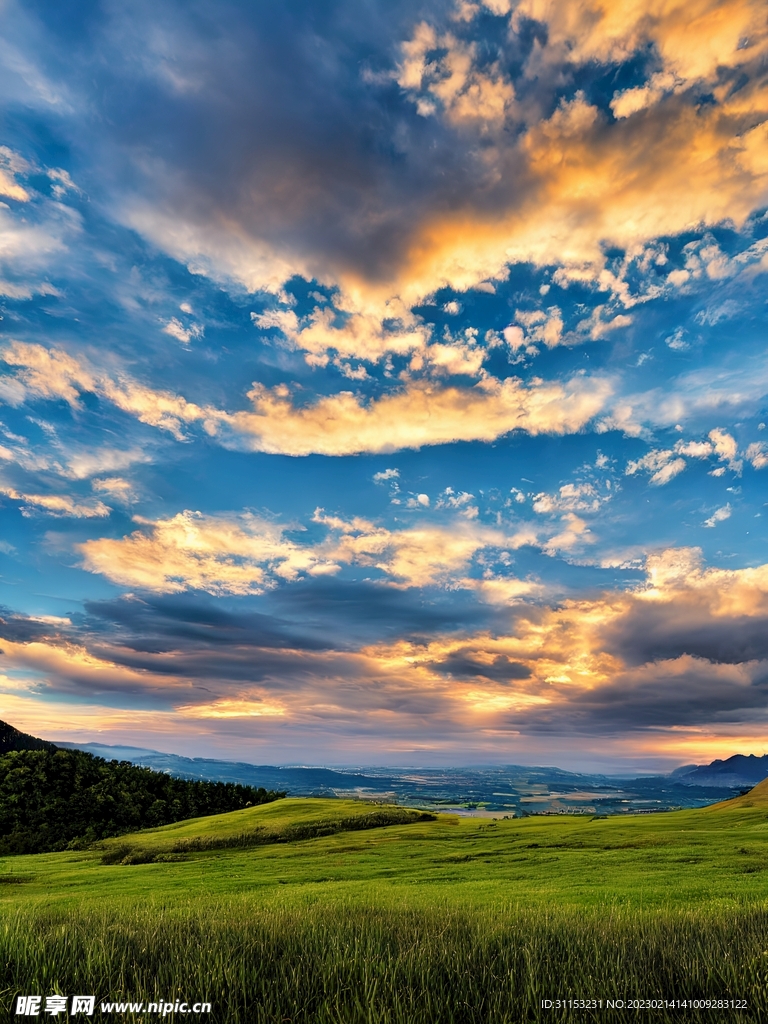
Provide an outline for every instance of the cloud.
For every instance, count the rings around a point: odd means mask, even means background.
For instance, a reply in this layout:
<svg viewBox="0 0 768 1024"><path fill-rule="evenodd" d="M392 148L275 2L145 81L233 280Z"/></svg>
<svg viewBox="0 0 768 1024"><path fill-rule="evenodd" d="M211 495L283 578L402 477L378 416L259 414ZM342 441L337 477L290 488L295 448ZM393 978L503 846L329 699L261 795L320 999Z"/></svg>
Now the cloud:
<svg viewBox="0 0 768 1024"><path fill-rule="evenodd" d="M749 0L737 0L724 5L713 0L695 0L691 3L675 0L671 4L660 0L631 0L618 6L602 0L524 0L515 7L514 18L518 25L526 18L545 23L548 29L547 45L539 60L577 65L596 61L601 64L620 63L650 44L657 48L663 67L682 80L713 80L723 68L736 69L748 65L765 52L768 41L759 3ZM669 88L671 81L652 76L650 89Z"/></svg>
<svg viewBox="0 0 768 1024"><path fill-rule="evenodd" d="M85 569L102 574L120 585L163 593L177 593L189 589L198 589L214 594L261 594L270 581L265 565L272 563L275 571L288 577L313 567L316 561L308 551L304 558L298 546L283 541L283 528L248 514L238 517L213 517L186 511L168 519L142 523L144 529L118 540L107 538L87 541L79 546Z"/></svg>
<svg viewBox="0 0 768 1024"><path fill-rule="evenodd" d="M749 445L745 452L745 457L752 465L754 469L761 469L768 466L768 445L764 442L756 442Z"/></svg>
<svg viewBox="0 0 768 1024"><path fill-rule="evenodd" d="M715 429L709 432L709 438L720 460L727 463L729 469L740 475L742 466L742 462L736 458L738 450L737 443L734 438L725 431L721 429Z"/></svg>
<svg viewBox="0 0 768 1024"><path fill-rule="evenodd" d="M235 290L266 291L277 298L295 275L325 285L333 299L300 315L295 309L256 314L264 328L274 327L313 361L339 360L345 372L361 374L354 360L380 360L390 353L423 352L427 365L446 356L412 310L442 288L492 290L515 262L566 268L565 278L614 287L617 300L628 300L627 279L608 280L607 249L640 250L659 238L726 222L739 228L766 200L765 84L759 68L767 47L765 28L758 0L735 0L613 5L592 0L528 0L514 6L498 1L491 9L509 25L490 40L487 21L439 3L419 12L401 3L353 8L347 0L335 0L319 24L304 15L304 5L282 11L203 4L199 25L175 2L158 11L139 1L129 12L115 8L94 29L98 42L86 64L96 83L91 97L103 124L98 155L114 216L191 268ZM589 87L597 71L635 61L641 81L607 100ZM594 322L587 317L580 336L598 338L630 319L609 307ZM449 372L478 372L479 352L461 368ZM120 118L129 81L132 117Z"/></svg>
<svg viewBox="0 0 768 1024"><path fill-rule="evenodd" d="M598 429L620 429L629 436L650 436L648 428L654 426L669 427L693 420L700 428L726 415L737 416L755 415L761 409L768 386L768 370L762 357L748 354L736 363L728 361L711 362L673 378L663 387L656 387L640 393L622 395L614 404L609 414L600 421Z"/></svg>
<svg viewBox="0 0 768 1024"><path fill-rule="evenodd" d="M76 210L60 201L60 197L51 198L40 194L29 183L29 177L41 170L33 166L18 153L5 146L0 146L0 195L10 200L12 205L0 201L0 295L12 300L27 300L36 295L61 295L60 290L47 278L58 270L58 261L82 233L82 221Z"/></svg>
<svg viewBox="0 0 768 1024"><path fill-rule="evenodd" d="M107 477L100 479L96 478L91 481L92 488L96 491L107 495L113 499L123 503L130 503L137 500L137 495L133 485L126 479L118 477Z"/></svg>
<svg viewBox="0 0 768 1024"><path fill-rule="evenodd" d="M421 587L439 584L463 584L462 578L477 553L488 548L516 548L531 543L531 530L523 530L511 535L462 517L447 527L432 524L395 531L375 527L372 523L358 518L348 521L327 515L319 509L314 519L339 532L340 536L326 547L328 557L340 562L375 567L404 585ZM417 504L427 507L423 501Z"/></svg>
<svg viewBox="0 0 768 1024"><path fill-rule="evenodd" d="M0 485L0 494L16 501L22 502L21 509L22 515L29 516L37 512L45 513L54 516L59 516L79 518L102 518L110 515L111 509L100 500L92 499L80 499L70 495L52 494L45 495L29 493L23 493L12 487Z"/></svg>
<svg viewBox="0 0 768 1024"><path fill-rule="evenodd" d="M92 539L78 545L85 570L105 576L119 585L159 593L179 593L192 589L216 595L258 595L280 582L293 581L305 576L334 575L346 564L375 568L397 586L461 585L475 555L488 548L516 548L536 541L530 529L511 534L461 518L448 527L435 524L393 531L361 518L345 519L317 510L313 521L328 528L328 537L321 543L301 545L286 536L288 528L250 514L209 516L187 510L170 518L152 521L135 518L141 528L126 537ZM418 502L425 509L429 503Z"/></svg>
<svg viewBox="0 0 768 1024"><path fill-rule="evenodd" d="M542 514L549 514L557 512L596 512L604 502L609 501L612 496L611 492L601 494L593 483L585 482L583 483L562 485L556 494L549 494L544 491L533 496L533 508L535 512Z"/></svg>
<svg viewBox="0 0 768 1024"><path fill-rule="evenodd" d="M258 384L248 393L255 411L231 414L228 421L249 448L302 456L311 452L329 455L346 455L364 451L382 452L469 440L491 441L517 428L531 434L561 434L575 432L587 425L602 409L611 391L609 382L601 378L575 377L565 383L537 381L527 386L512 377L504 381L488 378L472 388L444 387L416 383L367 403L349 392L320 399L311 406L296 407L282 388L270 390Z"/></svg>
<svg viewBox="0 0 768 1024"><path fill-rule="evenodd" d="M514 690L504 708L505 691L488 690L476 699L492 708L494 693L499 699L495 729L517 729L523 734L558 734L626 735L654 729L656 745L661 734L687 728L763 721L768 684L768 566L742 570L706 569L698 549L669 549L647 559L647 582L634 591L607 591L591 598L567 600L556 606L517 606L513 630L461 638L439 638L426 645L401 644L397 649L402 658L421 668L454 675L458 680L480 676Z"/></svg>
<svg viewBox="0 0 768 1024"><path fill-rule="evenodd" d="M184 327L181 321L176 317L172 317L163 328L163 332L175 338L184 344L188 344L192 339L201 338L204 332L204 328L198 324L192 324L188 327Z"/></svg>
<svg viewBox="0 0 768 1024"><path fill-rule="evenodd" d="M573 433L585 427L604 407L611 392L611 383L603 378L578 375L565 382L547 382L537 379L526 385L518 378L485 378L472 388L448 387L417 381L368 402L348 391L323 397L306 406L295 406L285 384L271 389L256 383L248 394L253 410L232 412L194 404L181 397L142 385L124 374L112 375L94 369L64 352L14 341L1 354L6 363L17 368L16 380L20 386L17 402L26 396L62 400L79 409L81 391L95 391L125 412L182 440L186 424L200 423L209 435L250 450L299 456L313 453L338 456L367 452L385 452L460 441L492 441L518 428L532 435Z"/></svg>
<svg viewBox="0 0 768 1024"><path fill-rule="evenodd" d="M68 456L64 474L75 480L86 479L102 474L125 469L133 465L151 462L151 456L145 451L139 448L121 449L104 447L100 448L82 449L74 451Z"/></svg>
<svg viewBox="0 0 768 1024"><path fill-rule="evenodd" d="M653 450L638 460L632 460L627 464L626 475L633 475L642 470L651 472L650 483L656 486L662 486L681 473L687 467L684 459L676 457L673 450Z"/></svg>
<svg viewBox="0 0 768 1024"><path fill-rule="evenodd" d="M490 64L481 70L477 64L477 44L459 40L449 32L439 37L428 23L422 22L416 26L412 38L402 44L402 60L397 73L397 82L412 98L420 115L426 117L436 113L439 108L448 122L459 128L466 125L479 126L481 130L502 125L514 106L515 96L514 86L503 74L498 64ZM442 56L428 60L427 54L441 50Z"/></svg>
<svg viewBox="0 0 768 1024"><path fill-rule="evenodd" d="M31 169L28 163L17 153L4 146L0 146L0 195L22 202L29 202L30 194L17 180L17 175L24 174Z"/></svg>
<svg viewBox="0 0 768 1024"><path fill-rule="evenodd" d="M727 468L740 476L743 464L742 460L737 458L738 448L736 440L724 430L717 428L709 432L707 441L677 441L672 449L653 449L640 459L628 461L625 473L629 477L643 471L650 473L650 483L655 486L664 486L686 469L687 463L681 456L685 455L690 458L705 459L717 454L719 461L727 463ZM718 476L725 472L725 466L712 471L710 475Z"/></svg>
<svg viewBox="0 0 768 1024"><path fill-rule="evenodd" d="M181 714L181 721L232 722L231 743L241 736L262 743L261 720L278 729L281 743L315 742L316 731L382 752L428 738L439 749L451 750L459 742L490 751L511 740L540 745L542 736L558 736L561 745L593 738L640 750L646 741L673 750L708 741L710 734L750 735L764 724L768 682L768 565L734 571L704 566L699 549L668 549L647 558L646 580L634 589L597 591L586 597L556 603L522 601L489 628L460 615L441 619L442 611L392 600L390 590L320 579L297 584L300 602L288 604L293 620L239 608L235 611L194 595L130 597L88 604L85 617L35 619L5 614L0 623L6 662L15 672L0 679L5 702L86 696L92 704L103 705L101 722L111 729L109 709L131 704L140 720L144 709ZM390 621L400 635L342 648L320 616L330 601L371 622ZM407 618L424 626L423 635L407 635ZM365 534L359 520L352 537Z"/></svg>
<svg viewBox="0 0 768 1024"><path fill-rule="evenodd" d="M484 655L476 649L454 650L441 661L433 663L432 667L439 672L458 679L481 677L497 682L508 682L512 680L526 679L530 677L532 671L527 666L510 660L506 655Z"/></svg>
<svg viewBox="0 0 768 1024"><path fill-rule="evenodd" d="M717 524L731 518L732 510L729 502L726 505L715 510L715 512L701 524L706 528L714 528Z"/></svg>
<svg viewBox="0 0 768 1024"><path fill-rule="evenodd" d="M569 552L585 543L593 543L594 539L585 521L571 511L560 517L564 527L560 532L549 538L543 548L545 554L552 556L565 552Z"/></svg>

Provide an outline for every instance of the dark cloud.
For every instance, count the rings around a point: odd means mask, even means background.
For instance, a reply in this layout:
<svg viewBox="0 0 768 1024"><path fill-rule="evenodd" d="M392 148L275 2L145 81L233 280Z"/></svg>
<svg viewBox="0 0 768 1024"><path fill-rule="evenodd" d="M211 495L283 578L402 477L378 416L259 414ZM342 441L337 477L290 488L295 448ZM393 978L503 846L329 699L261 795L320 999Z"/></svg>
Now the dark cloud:
<svg viewBox="0 0 768 1024"><path fill-rule="evenodd" d="M52 629L51 624L32 618L16 614L7 609L1 609L0 614L0 637L15 643L28 643L42 640L51 635Z"/></svg>
<svg viewBox="0 0 768 1024"><path fill-rule="evenodd" d="M333 2L320 5L305 0L277 5L142 3L110 8L110 17L93 19L87 28L100 39L98 61L86 60L83 70L100 81L98 135L104 174L122 189L150 190L154 202L193 223L237 223L243 233L275 242L281 250L314 254L318 276L323 265L353 267L378 277L400 255L418 209L460 203L475 172L470 154L432 119L421 118L385 71L391 71L399 56L397 45L435 4Z"/></svg>
<svg viewBox="0 0 768 1024"><path fill-rule="evenodd" d="M421 228L461 210L493 224L502 209L521 205L536 187L515 142L521 123L491 143L482 124L453 126L442 117L424 117L394 79L402 48L422 20L472 46L478 69L496 66L526 94L532 120L553 110L570 75L527 79L519 73L535 45L532 25L510 34L506 20L485 15L471 26L452 19L453 4L436 0L376 2L294 0L277 5L133 0L126 4L85 5L52 19L44 4L33 5L39 23L29 45L44 73L61 85L76 112L56 125L75 153L72 171L116 218L137 227L170 254L195 261L196 244L186 230L198 235L204 264L219 279L228 275L226 249L245 265L259 262L247 245L267 246L308 276L332 282L346 275L377 281L396 279L414 250L422 246ZM144 203L149 220L136 220L131 212Z"/></svg>
<svg viewBox="0 0 768 1024"><path fill-rule="evenodd" d="M202 652L208 649L223 657L221 649L250 648L312 650L355 650L359 645L399 639L418 640L428 638L436 632L456 632L494 624L499 617L497 610L480 605L469 595L405 591L375 583L320 578L296 583L258 598L225 606L224 602L198 594L133 596L85 603L85 615L74 619L77 630L97 638L109 636L134 651L150 654L184 650ZM19 619L15 629L32 629L24 619Z"/></svg>
<svg viewBox="0 0 768 1024"><path fill-rule="evenodd" d="M674 727L698 727L768 720L768 673L765 668L752 679L738 678L703 660L691 659L683 670L666 665L651 666L640 674L621 673L610 684L576 694L566 701L555 701L550 705L538 706L509 720L530 733L600 735L610 736L648 730L668 730Z"/></svg>
<svg viewBox="0 0 768 1024"><path fill-rule="evenodd" d="M279 687L317 671L320 663L310 655L329 654L335 676L350 675L350 686L356 671L339 655L357 650L361 644L427 638L436 631L450 632L488 621L494 614L470 601L437 595L434 600L375 584L322 579L298 583L257 601L283 614L271 614L248 608L222 608L222 602L199 595L124 597L108 601L85 602L86 615L74 618L72 636L96 655L125 668L214 683L218 680L261 683ZM522 667L498 658L499 665L477 667L499 679L521 678ZM18 620L17 631L23 633L25 620ZM404 692L397 701L414 699ZM36 635L33 627L26 627L30 636Z"/></svg>
<svg viewBox="0 0 768 1024"><path fill-rule="evenodd" d="M496 655L490 664L473 657L469 650L461 650L453 653L441 661L431 663L430 667L439 672L457 679L465 679L479 677L502 683L517 680L530 678L531 674L530 668L503 655Z"/></svg>
<svg viewBox="0 0 768 1024"><path fill-rule="evenodd" d="M605 630L603 635L607 651L618 655L630 665L637 665L656 660L671 659L687 654L720 663L738 664L744 661L768 659L768 617L762 615L748 616L713 616L705 605L693 605L688 601L673 607L634 602L631 615Z"/></svg>
<svg viewBox="0 0 768 1024"><path fill-rule="evenodd" d="M163 596L147 595L141 598L121 597L113 600L85 602L86 616L75 620L78 627L97 636L107 635L135 651L156 654L174 650L202 651L209 648L219 656L221 647L283 648L317 650L328 649L329 642L281 618L251 610L233 611L221 606L221 602L197 595Z"/></svg>
<svg viewBox="0 0 768 1024"><path fill-rule="evenodd" d="M453 633L485 627L501 626L508 621L508 614L487 606L479 605L473 596L461 591L448 593L436 589L402 590L376 583L321 578L316 580L298 582L289 588L279 589L266 597L269 605L277 609L281 615L327 638L332 636L334 646L404 639L417 641L441 632Z"/></svg>

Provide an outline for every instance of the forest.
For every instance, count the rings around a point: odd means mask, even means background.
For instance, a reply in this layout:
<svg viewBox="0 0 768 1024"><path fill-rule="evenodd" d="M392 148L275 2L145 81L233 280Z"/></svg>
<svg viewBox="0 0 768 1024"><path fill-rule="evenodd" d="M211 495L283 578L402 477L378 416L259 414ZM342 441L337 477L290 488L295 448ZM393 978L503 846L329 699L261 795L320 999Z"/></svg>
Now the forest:
<svg viewBox="0 0 768 1024"><path fill-rule="evenodd" d="M86 752L50 747L46 749L13 750L0 756L0 854L38 853L84 848L95 841L132 831L169 824L180 820L227 812L269 802L282 797L285 793L229 783L183 780L123 761L107 761Z"/></svg>

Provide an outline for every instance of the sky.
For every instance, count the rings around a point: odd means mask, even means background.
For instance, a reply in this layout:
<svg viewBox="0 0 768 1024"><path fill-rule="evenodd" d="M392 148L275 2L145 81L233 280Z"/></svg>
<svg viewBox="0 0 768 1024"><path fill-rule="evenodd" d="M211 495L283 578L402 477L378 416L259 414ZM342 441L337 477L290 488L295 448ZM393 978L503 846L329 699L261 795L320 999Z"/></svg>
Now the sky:
<svg viewBox="0 0 768 1024"><path fill-rule="evenodd" d="M399 765L542 764L586 770L654 770L768 749L768 25L761 0L291 0L279 4L222 0L1 0L0 14L0 718L47 739L125 743L184 754L272 763Z"/></svg>

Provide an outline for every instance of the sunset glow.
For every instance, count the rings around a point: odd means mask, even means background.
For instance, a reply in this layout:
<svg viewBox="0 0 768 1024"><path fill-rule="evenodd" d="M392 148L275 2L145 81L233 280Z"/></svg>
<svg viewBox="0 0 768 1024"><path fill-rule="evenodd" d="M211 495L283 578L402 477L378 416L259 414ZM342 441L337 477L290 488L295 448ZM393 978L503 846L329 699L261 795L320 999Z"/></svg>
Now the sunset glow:
<svg viewBox="0 0 768 1024"><path fill-rule="evenodd" d="M0 150L0 718L43 738L121 744L260 763L391 764L525 763L638 770L768 750L768 100L768 21L759 0L449 0L433 3L144 3L46 6L5 3L0 83L5 112Z"/></svg>

